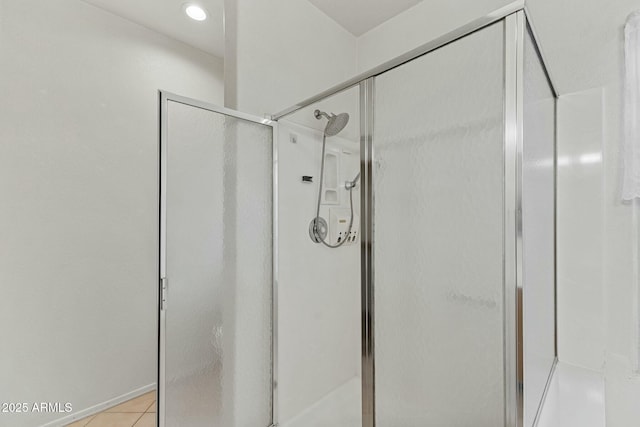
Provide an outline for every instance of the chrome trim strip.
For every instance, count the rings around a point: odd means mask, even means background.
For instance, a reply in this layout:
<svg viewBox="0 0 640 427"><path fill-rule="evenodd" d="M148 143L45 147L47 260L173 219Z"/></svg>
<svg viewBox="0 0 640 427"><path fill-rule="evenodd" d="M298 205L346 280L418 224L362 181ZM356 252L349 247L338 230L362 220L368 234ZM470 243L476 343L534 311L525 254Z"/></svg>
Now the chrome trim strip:
<svg viewBox="0 0 640 427"><path fill-rule="evenodd" d="M374 209L373 164L374 154L373 147L374 93L374 79L370 78L360 83L360 131L361 181L362 185L361 190L361 299L362 363L361 367L362 377L362 427L375 427L375 337L374 333L375 321L374 288Z"/></svg>
<svg viewBox="0 0 640 427"><path fill-rule="evenodd" d="M558 252L557 231L557 217L558 211L557 207L558 193L558 166L557 162L558 156L558 97L556 97L554 104L554 157L553 161L554 173L554 327L555 355L557 359L559 355L558 348L558 267L557 256Z"/></svg>
<svg viewBox="0 0 640 427"><path fill-rule="evenodd" d="M233 110L228 108L222 107L209 103L191 98L186 97L169 92L160 90L161 93L167 100L206 110L241 119L273 127L274 123L273 120Z"/></svg>
<svg viewBox="0 0 640 427"><path fill-rule="evenodd" d="M159 242L158 287L158 380L157 385L158 405L156 419L158 427L165 427L166 393L164 389L166 378L166 353L165 349L166 341L166 311L162 310L161 291L162 281L167 278L166 271L167 242L166 237L167 226L166 219L167 202L166 198L167 178L168 102L170 101L271 127L272 131L273 157L273 207L274 211L273 226L272 283L272 305L273 309L272 318L272 410L273 426L277 426L277 410L278 398L277 394L278 362L277 344L278 340L277 323L277 260L278 256L277 243L277 132L277 122L193 99L160 90L159 95L160 101L159 165L159 228L160 238Z"/></svg>
<svg viewBox="0 0 640 427"><path fill-rule="evenodd" d="M511 3L448 33L424 44L406 53L358 75L314 96L300 102L271 116L271 120L278 120L288 115L328 97L348 89L356 85L365 80L383 73L452 42L480 29L499 21L507 16L524 8L525 0L517 0Z"/></svg>
<svg viewBox="0 0 640 427"><path fill-rule="evenodd" d="M277 427L279 420L279 390L278 386L279 374L279 351L278 347L279 339L278 306L279 252L279 208L278 204L279 198L279 166L278 162L279 144L279 128L277 122L272 123L273 132L272 143L272 151L273 167L272 171L273 179L273 183L272 194L273 192L272 235L273 244L272 251L272 358L272 424Z"/></svg>
<svg viewBox="0 0 640 427"><path fill-rule="evenodd" d="M166 380L165 371L166 315L163 309L162 294L162 283L166 276L166 194L164 190L166 186L167 150L165 141L167 141L168 127L167 117L168 109L168 99L162 91L159 91L160 107L160 112L159 121L160 129L158 145L158 159L159 163L158 174L159 218L159 251L158 274L158 352L157 368L158 370L157 389L156 393L158 405L156 413L156 424L160 427L165 427L165 410L166 394L163 386Z"/></svg>
<svg viewBox="0 0 640 427"><path fill-rule="evenodd" d="M517 116L517 158L516 181L517 185L516 202L516 222L517 226L516 233L517 238L516 257L516 278L517 290L521 296L520 308L516 312L517 326L517 358L522 360L522 366L517 362L518 378L522 378L522 383L518 384L517 390L517 427L524 427L524 356L524 304L523 271L524 260L523 255L523 222L522 215L523 193L523 156L524 134L524 37L526 29L524 10L515 13L517 28L517 54L516 58L517 78L517 102L516 106Z"/></svg>
<svg viewBox="0 0 640 427"><path fill-rule="evenodd" d="M522 79L520 56L522 49L518 47L522 41L522 14L512 14L505 19L505 114L504 171L504 328L505 400L505 427L520 427L522 423L522 389L519 384L520 372L519 356L521 352L521 331L517 328L520 314L518 308L519 272L521 265L519 258L522 225L520 220L521 194L521 181L518 177L520 171L518 158L521 153L521 99L519 95Z"/></svg>

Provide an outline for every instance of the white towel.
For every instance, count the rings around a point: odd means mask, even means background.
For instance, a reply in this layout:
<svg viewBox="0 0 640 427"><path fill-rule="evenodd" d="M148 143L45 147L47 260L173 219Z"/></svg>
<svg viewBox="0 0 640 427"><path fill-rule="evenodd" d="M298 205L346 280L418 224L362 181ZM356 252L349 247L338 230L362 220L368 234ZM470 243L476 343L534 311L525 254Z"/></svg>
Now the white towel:
<svg viewBox="0 0 640 427"><path fill-rule="evenodd" d="M623 200L631 200L635 198L640 198L640 10L629 15L625 28L625 71L624 94L624 125L625 129L623 154L624 158L624 173L622 195Z"/></svg>

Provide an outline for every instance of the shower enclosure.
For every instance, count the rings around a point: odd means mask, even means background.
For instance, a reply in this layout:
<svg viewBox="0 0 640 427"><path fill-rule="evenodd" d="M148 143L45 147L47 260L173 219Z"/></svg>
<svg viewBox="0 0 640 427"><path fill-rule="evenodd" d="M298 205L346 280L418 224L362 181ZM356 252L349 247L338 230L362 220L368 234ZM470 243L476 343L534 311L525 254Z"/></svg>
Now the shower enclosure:
<svg viewBox="0 0 640 427"><path fill-rule="evenodd" d="M555 265L556 95L522 3L515 3L327 91L263 120L164 95L161 173L161 284L169 280L167 298L161 298L160 425L280 426L289 427L325 425L374 427L421 426L534 427L556 362ZM348 242L333 250L309 238L309 222L318 216L326 220L326 238L336 244L348 219L350 190L358 203L350 213L355 223ZM312 113L316 110L349 114L350 120L330 135ZM316 215L319 161L323 161L321 202ZM328 151L319 157L325 137Z"/></svg>

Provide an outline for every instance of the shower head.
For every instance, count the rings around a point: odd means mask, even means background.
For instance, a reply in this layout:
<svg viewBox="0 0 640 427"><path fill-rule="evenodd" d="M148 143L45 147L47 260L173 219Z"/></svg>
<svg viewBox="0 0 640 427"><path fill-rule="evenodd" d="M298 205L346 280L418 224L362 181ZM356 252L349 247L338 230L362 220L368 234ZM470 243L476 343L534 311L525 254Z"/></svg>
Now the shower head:
<svg viewBox="0 0 640 427"><path fill-rule="evenodd" d="M325 128L324 132L326 136L334 136L341 132L345 128L348 123L349 119L349 115L347 113L343 113L336 115L332 113L330 115L326 113L319 110L315 110L314 115L317 120L324 116L329 120Z"/></svg>

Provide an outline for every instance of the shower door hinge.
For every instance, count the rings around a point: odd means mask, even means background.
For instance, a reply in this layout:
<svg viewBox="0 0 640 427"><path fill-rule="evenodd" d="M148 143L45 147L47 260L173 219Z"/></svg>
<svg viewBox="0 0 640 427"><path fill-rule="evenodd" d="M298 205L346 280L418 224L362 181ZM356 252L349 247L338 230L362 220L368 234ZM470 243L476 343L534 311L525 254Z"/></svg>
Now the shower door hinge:
<svg viewBox="0 0 640 427"><path fill-rule="evenodd" d="M166 310L167 306L167 295L168 281L166 277L160 279L161 288L160 293L161 291L161 299L160 306L161 310Z"/></svg>

